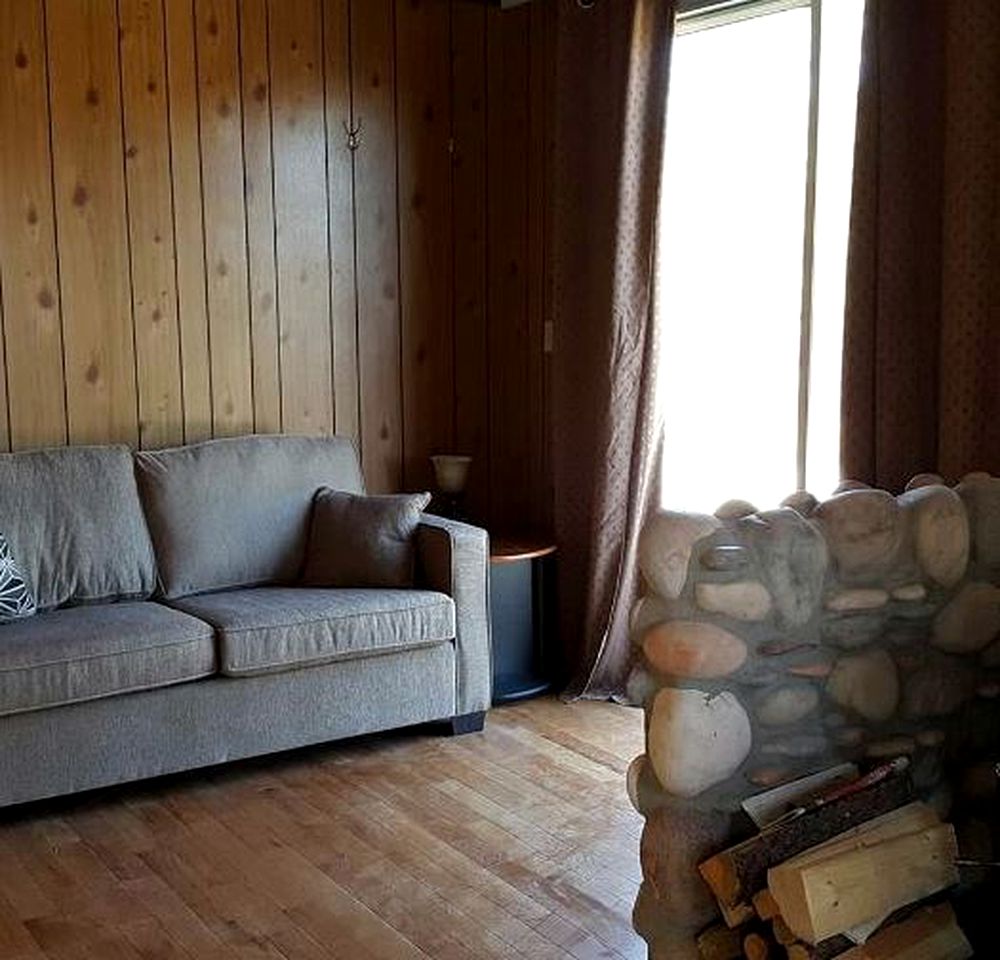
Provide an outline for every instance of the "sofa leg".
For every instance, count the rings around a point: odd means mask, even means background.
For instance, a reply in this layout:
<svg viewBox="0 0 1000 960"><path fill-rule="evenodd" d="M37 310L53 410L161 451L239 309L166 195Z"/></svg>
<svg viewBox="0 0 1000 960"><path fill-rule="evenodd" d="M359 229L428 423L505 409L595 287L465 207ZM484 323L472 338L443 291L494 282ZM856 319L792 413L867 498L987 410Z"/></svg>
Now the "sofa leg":
<svg viewBox="0 0 1000 960"><path fill-rule="evenodd" d="M485 711L481 711L453 717L447 723L448 734L454 736L483 731L485 723Z"/></svg>

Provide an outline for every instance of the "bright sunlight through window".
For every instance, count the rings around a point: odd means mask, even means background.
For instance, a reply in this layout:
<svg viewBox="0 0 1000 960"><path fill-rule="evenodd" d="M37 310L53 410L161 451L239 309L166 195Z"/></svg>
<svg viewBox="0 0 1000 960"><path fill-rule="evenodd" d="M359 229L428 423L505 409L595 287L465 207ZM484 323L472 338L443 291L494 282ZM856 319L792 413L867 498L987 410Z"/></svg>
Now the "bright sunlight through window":
<svg viewBox="0 0 1000 960"><path fill-rule="evenodd" d="M663 324L659 395L665 423L662 499L666 508L711 511L729 497L747 498L761 508L773 507L802 484L818 495L827 495L839 480L840 386L845 276L863 0L827 0L819 10L759 3L759 16L724 20L694 17L679 23L672 54L661 213L658 278L659 315ZM811 70L813 48L819 49L818 70ZM818 120L814 138L810 133L810 117ZM814 183L814 209L806 200Z"/></svg>

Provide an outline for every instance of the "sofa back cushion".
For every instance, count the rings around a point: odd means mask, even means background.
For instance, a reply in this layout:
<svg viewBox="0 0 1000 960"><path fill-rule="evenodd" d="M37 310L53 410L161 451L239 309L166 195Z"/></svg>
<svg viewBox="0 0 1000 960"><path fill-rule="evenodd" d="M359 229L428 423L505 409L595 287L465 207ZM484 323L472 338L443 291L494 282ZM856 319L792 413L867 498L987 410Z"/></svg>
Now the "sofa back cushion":
<svg viewBox="0 0 1000 960"><path fill-rule="evenodd" d="M124 446L72 447L32 452L0 455L0 527L41 611L68 604L150 597L156 586L156 573L152 547L137 492L131 451Z"/></svg>
<svg viewBox="0 0 1000 960"><path fill-rule="evenodd" d="M304 560L313 496L320 486L351 492L364 492L356 450L351 441L343 438L314 438L287 436L250 436L210 441L188 447L139 453L136 458L140 490L156 552L162 592L169 599L215 590L256 585L292 583L299 577Z"/></svg>

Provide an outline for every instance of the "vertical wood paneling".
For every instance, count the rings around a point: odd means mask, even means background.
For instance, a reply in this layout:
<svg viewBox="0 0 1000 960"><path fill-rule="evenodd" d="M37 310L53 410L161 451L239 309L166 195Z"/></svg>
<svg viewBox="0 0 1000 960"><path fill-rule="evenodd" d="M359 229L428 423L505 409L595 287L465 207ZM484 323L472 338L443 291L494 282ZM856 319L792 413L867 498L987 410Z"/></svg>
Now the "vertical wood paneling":
<svg viewBox="0 0 1000 960"><path fill-rule="evenodd" d="M338 434L360 440L360 401L358 364L354 188L354 155L349 138L354 122L351 88L350 45L352 12L349 0L324 0L326 114L328 162L328 209L330 241L334 393L335 397L335 427Z"/></svg>
<svg viewBox="0 0 1000 960"><path fill-rule="evenodd" d="M48 55L50 60L54 176L59 245L58 251L63 312L69 439L74 443L118 441L134 443L138 440L137 403L124 175L116 5L114 0L47 0Z"/></svg>
<svg viewBox="0 0 1000 960"><path fill-rule="evenodd" d="M454 335L455 357L455 451L473 457L466 504L471 517L488 517L490 481L489 432L488 352L486 314L486 205L487 189L486 142L486 73L484 59L486 44L486 7L459 0L452 0L453 65L453 96L455 152L453 162Z"/></svg>
<svg viewBox="0 0 1000 960"><path fill-rule="evenodd" d="M241 0L240 9L241 60L243 93L243 116L250 316L253 358L253 390L255 431L263 433L279 432L282 426L276 290L274 193L271 132L271 105L268 48L267 0Z"/></svg>
<svg viewBox="0 0 1000 960"><path fill-rule="evenodd" d="M6 365L6 353L5 342L3 333L4 323L3 290L2 273L0 271L0 451L10 451L10 430Z"/></svg>
<svg viewBox="0 0 1000 960"><path fill-rule="evenodd" d="M65 388L52 185L47 69L42 5L18 0L0 0L0 153L0 275L3 285L4 326L0 344L6 352L4 403L0 413L5 447L9 441L13 449L66 443Z"/></svg>
<svg viewBox="0 0 1000 960"><path fill-rule="evenodd" d="M183 406L179 345L167 101L163 10L160 0L119 0L121 69L125 135L126 177L132 281L132 310L136 348L140 446L158 447L183 442Z"/></svg>
<svg viewBox="0 0 1000 960"><path fill-rule="evenodd" d="M240 84L238 60L239 40L235 0L196 0L196 50L200 112L201 153L214 435L244 434L253 430L252 371L249 314Z"/></svg>
<svg viewBox="0 0 1000 960"><path fill-rule="evenodd" d="M401 482L402 448L397 203L393 0L364 0L365 15L352 21L352 77L356 121L361 127L361 145L356 154L355 197L358 262L358 295L362 457L368 487L377 492L398 489Z"/></svg>
<svg viewBox="0 0 1000 960"><path fill-rule="evenodd" d="M164 0L165 11L171 163L173 194L177 297L184 406L184 437L189 444L212 436L212 408L202 196L199 121L193 7L191 0Z"/></svg>
<svg viewBox="0 0 1000 960"><path fill-rule="evenodd" d="M454 394L452 308L450 57L450 13L448 0L396 0L397 121L399 170L400 280L404 457L404 487L429 489L433 484L430 455L453 450Z"/></svg>
<svg viewBox="0 0 1000 960"><path fill-rule="evenodd" d="M547 5L540 2L509 11L463 0L0 0L0 448L118 440L152 447L256 430L346 434L357 438L372 491L430 487L429 455L439 451L468 453L475 459L467 502L470 517L502 533L549 522L545 329L546 164Z"/></svg>
<svg viewBox="0 0 1000 960"><path fill-rule="evenodd" d="M529 387L529 459L530 493L528 506L530 527L537 530L547 529L551 523L547 421L548 356L545 351L545 208L547 104L546 68L546 11L545 4L531 4L528 31L529 80L527 101L528 117L528 134L524 159L528 184L527 205L523 214L527 229L527 305L528 323L527 356Z"/></svg>
<svg viewBox="0 0 1000 960"><path fill-rule="evenodd" d="M529 524L532 495L530 462L531 410L529 363L530 333L528 318L528 234L525 214L528 208L528 112L529 62L526 38L530 12L526 6L507 11L491 10L488 15L488 160L490 175L488 186L489 250L488 294L491 494L491 517L504 529L522 529Z"/></svg>
<svg viewBox="0 0 1000 960"><path fill-rule="evenodd" d="M326 159L322 35L319 0L271 0L270 45L274 155L281 377L284 389L283 418L286 430L308 433L333 433L332 356L326 178Z"/></svg>

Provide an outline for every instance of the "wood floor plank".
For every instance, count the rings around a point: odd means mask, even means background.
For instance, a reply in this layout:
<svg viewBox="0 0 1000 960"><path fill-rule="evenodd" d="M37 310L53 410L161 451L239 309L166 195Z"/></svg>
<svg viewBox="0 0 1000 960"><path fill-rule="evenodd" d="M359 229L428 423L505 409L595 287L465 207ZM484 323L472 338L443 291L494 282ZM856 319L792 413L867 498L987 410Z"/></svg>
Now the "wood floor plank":
<svg viewBox="0 0 1000 960"><path fill-rule="evenodd" d="M626 799L622 771L643 746L642 713L608 704L569 704L545 698L491 712L485 733L449 739L424 730L401 731L125 788L58 805L41 804L0 824L0 956L7 960L268 960L637 960L645 955L645 945L631 928L631 907L639 883L638 842L642 821Z"/></svg>

